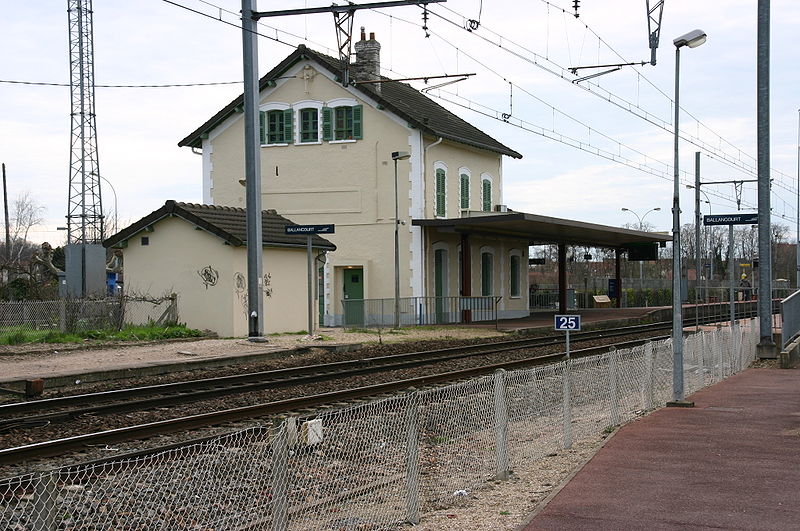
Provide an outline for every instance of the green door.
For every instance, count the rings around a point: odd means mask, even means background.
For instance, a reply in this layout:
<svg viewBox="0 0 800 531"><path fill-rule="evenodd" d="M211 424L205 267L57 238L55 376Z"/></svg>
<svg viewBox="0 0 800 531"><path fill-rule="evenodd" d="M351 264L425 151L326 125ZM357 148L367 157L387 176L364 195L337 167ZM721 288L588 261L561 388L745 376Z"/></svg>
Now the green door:
<svg viewBox="0 0 800 531"><path fill-rule="evenodd" d="M363 281L363 268L348 268L343 270L344 276L344 326L364 326L363 305L363 298L364 294Z"/></svg>
<svg viewBox="0 0 800 531"><path fill-rule="evenodd" d="M446 285L447 279L446 275L447 253L444 249L439 249L434 251L434 284L435 306L435 315L436 323L445 323L445 307L443 297L446 296Z"/></svg>

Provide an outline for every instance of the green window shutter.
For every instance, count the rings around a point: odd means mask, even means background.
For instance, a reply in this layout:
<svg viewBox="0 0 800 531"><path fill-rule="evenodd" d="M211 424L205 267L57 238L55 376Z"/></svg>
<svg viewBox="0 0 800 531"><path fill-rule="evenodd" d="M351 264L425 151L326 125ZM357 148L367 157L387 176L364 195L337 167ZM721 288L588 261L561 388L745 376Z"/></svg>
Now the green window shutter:
<svg viewBox="0 0 800 531"><path fill-rule="evenodd" d="M469 176L466 174L461 174L460 179L460 207L463 209L469 209Z"/></svg>
<svg viewBox="0 0 800 531"><path fill-rule="evenodd" d="M512 255L510 258L510 295L514 297L520 296L520 257L516 255Z"/></svg>
<svg viewBox="0 0 800 531"><path fill-rule="evenodd" d="M446 212L445 203L446 198L445 187L446 176L445 171L441 169L436 169L435 210L435 214L438 216L444 216Z"/></svg>
<svg viewBox="0 0 800 531"><path fill-rule="evenodd" d="M484 180L482 183L483 192L482 203L482 210L487 212L491 211L492 201L492 186L490 181Z"/></svg>
<svg viewBox="0 0 800 531"><path fill-rule="evenodd" d="M265 126L266 119L265 112L261 111L263 112L259 112L260 139L260 142L262 145L266 144L266 133L265 129L266 125Z"/></svg>
<svg viewBox="0 0 800 531"><path fill-rule="evenodd" d="M322 107L322 114L323 124L322 128L323 134L323 140L328 141L332 140L333 136L332 117L332 109L327 107Z"/></svg>
<svg viewBox="0 0 800 531"><path fill-rule="evenodd" d="M488 296L492 295L492 279L493 275L492 268L492 253L481 253L481 296Z"/></svg>
<svg viewBox="0 0 800 531"><path fill-rule="evenodd" d="M284 123L283 140L284 143L292 143L293 139L293 109L288 109L283 111L283 119Z"/></svg>
<svg viewBox="0 0 800 531"><path fill-rule="evenodd" d="M353 139L363 139L363 129L362 125L363 121L363 105L357 105L352 107L353 127Z"/></svg>

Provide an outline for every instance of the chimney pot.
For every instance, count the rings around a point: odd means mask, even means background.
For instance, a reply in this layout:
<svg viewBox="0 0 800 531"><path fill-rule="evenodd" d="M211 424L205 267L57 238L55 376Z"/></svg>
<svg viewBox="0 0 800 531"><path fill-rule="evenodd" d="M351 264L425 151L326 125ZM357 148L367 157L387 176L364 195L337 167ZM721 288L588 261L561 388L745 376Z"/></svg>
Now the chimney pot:
<svg viewBox="0 0 800 531"><path fill-rule="evenodd" d="M374 32L370 32L370 40L375 40L375 34Z"/></svg>
<svg viewBox="0 0 800 531"><path fill-rule="evenodd" d="M366 40L365 26L361 26L361 39L362 41Z"/></svg>

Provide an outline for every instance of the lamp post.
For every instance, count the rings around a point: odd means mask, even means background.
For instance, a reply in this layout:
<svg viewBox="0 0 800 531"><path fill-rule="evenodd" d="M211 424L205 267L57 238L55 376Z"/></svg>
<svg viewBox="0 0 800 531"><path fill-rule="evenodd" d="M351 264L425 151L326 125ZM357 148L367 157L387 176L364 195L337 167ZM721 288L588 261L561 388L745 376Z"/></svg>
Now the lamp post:
<svg viewBox="0 0 800 531"><path fill-rule="evenodd" d="M643 231L644 226L643 225L644 218L650 213L656 211L660 211L661 209L660 207L656 207L649 210L643 215L641 217L634 211L625 207L620 209L625 212L629 212L636 216L639 222L639 230ZM643 277L643 262L639 260L640 284Z"/></svg>
<svg viewBox="0 0 800 531"><path fill-rule="evenodd" d="M400 272L399 261L399 226L400 222L399 217L398 192L398 161L409 159L411 155L407 152L402 151L398 151L391 154L394 165L394 186L395 212L394 235L394 271L395 275L394 298L394 328L400 328L400 281L399 276Z"/></svg>
<svg viewBox="0 0 800 531"><path fill-rule="evenodd" d="M107 183L111 189L114 196L115 207L114 208L114 231L116 232L119 230L118 225L118 204L117 195L115 189L109 180L101 175L96 175L101 179Z"/></svg>
<svg viewBox="0 0 800 531"><path fill-rule="evenodd" d="M673 43L676 49L675 62L675 91L674 144L674 190L672 211L673 215L673 263L672 304L673 321L672 325L673 359L673 400L667 404L675 406L694 405L685 401L683 370L683 336L681 294L680 242L680 203L679 144L679 114L680 110L679 96L680 50L683 46L694 48L704 43L708 36L701 30L697 29L675 39Z"/></svg>

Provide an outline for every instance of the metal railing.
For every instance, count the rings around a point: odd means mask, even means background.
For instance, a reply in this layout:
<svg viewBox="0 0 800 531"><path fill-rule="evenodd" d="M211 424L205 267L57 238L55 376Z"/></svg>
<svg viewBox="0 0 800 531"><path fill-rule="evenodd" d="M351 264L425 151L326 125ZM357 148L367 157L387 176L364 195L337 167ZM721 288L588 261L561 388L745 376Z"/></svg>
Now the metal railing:
<svg viewBox="0 0 800 531"><path fill-rule="evenodd" d="M465 297L457 296L455 297L408 297L399 299L400 316L399 321L400 326L436 325L441 324L461 324L469 322L497 321L498 315L497 306L502 297L496 296L487 296ZM343 327L348 328L373 327L390 327L395 325L395 299L390 298L382 299L342 299L343 315Z"/></svg>
<svg viewBox="0 0 800 531"><path fill-rule="evenodd" d="M782 343L781 348L786 347L800 332L800 290L793 293L789 296L781 301L780 315L781 314Z"/></svg>
<svg viewBox="0 0 800 531"><path fill-rule="evenodd" d="M60 471L36 472L0 482L0 528L23 531L45 529L271 529L276 531L327 529L396 529L405 522L418 523L422 513L458 505L460 498L487 487L487 478L506 480L513 469L519 476L550 465L545 456L583 441L595 441L606 428L624 424L672 399L672 346L669 340L525 370L502 371L480 378L337 409L329 409L235 432L210 441L142 458L73 467ZM687 338L684 347L684 377L687 395L742 370L754 359L758 332L744 326L697 333Z"/></svg>

